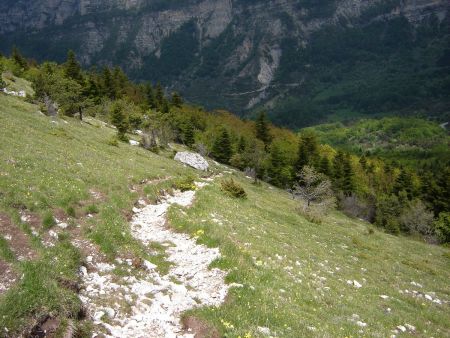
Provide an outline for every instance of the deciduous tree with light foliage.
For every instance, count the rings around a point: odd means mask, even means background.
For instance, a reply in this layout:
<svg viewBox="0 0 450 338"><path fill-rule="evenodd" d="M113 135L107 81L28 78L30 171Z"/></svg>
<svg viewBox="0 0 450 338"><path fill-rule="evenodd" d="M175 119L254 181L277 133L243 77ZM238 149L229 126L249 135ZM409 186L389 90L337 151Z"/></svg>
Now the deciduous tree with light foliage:
<svg viewBox="0 0 450 338"><path fill-rule="evenodd" d="M293 188L293 193L294 197L299 198L302 202L302 208L304 212L308 212L313 208L321 213L325 213L330 207L334 205L334 197L330 180L324 175L315 171L311 166L306 165L298 174L298 179Z"/></svg>

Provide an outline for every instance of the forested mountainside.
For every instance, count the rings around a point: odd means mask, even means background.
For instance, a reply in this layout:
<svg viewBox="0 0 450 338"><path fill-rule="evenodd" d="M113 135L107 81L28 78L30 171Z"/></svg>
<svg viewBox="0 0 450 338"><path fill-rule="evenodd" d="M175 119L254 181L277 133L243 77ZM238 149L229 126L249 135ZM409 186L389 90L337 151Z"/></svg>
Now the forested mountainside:
<svg viewBox="0 0 450 338"><path fill-rule="evenodd" d="M376 156L394 161L398 163L429 166L434 162L445 162L450 160L449 155L450 138L447 128L447 123L438 124L424 119L400 117L386 117L379 119L364 119L347 124L341 123L328 123L306 128L302 131L310 131L316 134L321 141L335 147L346 150L359 155Z"/></svg>
<svg viewBox="0 0 450 338"><path fill-rule="evenodd" d="M291 127L300 127L332 119L341 119L349 116L399 114L432 116L442 120L448 118L450 83L450 34L449 2L442 0L375 0L367 1L332 0L322 1L300 0L227 0L151 1L135 0L33 1L3 1L0 5L0 50L7 53L15 43L26 55L37 59L63 61L68 49L74 49L85 67L119 64L132 79L159 81L170 90L179 90L187 100L211 108L226 108L244 116L250 116L260 109L266 110L274 122Z"/></svg>
<svg viewBox="0 0 450 338"><path fill-rule="evenodd" d="M260 338L269 337L448 336L450 292L449 288L450 196L450 168L443 158L427 167L403 166L371 156L354 156L320 143L309 130L300 134L270 125L263 114L255 121L244 121L227 112L208 113L202 108L186 104L178 94L168 97L160 86L132 83L118 67L100 72L83 72L72 51L64 64L27 62L16 49L11 58L0 58L0 337L23 337L229 337ZM380 133L369 137L382 142L385 134L410 143L411 135L427 134L444 143L445 137L434 124L422 120L409 130L395 121L380 121ZM178 163L179 155L199 157L191 151L201 152L204 167L197 170ZM372 130L373 121L360 125L354 135L362 140L360 129Z"/></svg>

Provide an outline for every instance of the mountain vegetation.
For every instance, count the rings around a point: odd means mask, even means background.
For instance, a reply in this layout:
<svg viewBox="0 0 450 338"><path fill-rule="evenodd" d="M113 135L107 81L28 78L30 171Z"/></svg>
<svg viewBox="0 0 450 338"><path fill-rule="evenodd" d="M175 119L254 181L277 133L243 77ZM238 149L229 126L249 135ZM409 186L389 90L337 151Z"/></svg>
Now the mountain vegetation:
<svg viewBox="0 0 450 338"><path fill-rule="evenodd" d="M23 239L22 243L15 242L18 235L0 241L0 261L18 281L0 298L0 324L7 336L27 334L40 328L48 317L58 319L61 332L74 327L80 336L90 336L93 324L87 319L77 292L79 278L78 269L87 257L74 243L94 243L108 262L116 262L116 258L138 262L149 260L162 274L169 269L163 246L154 245L151 252L132 236L128 225L129 213L138 200L160 201L162 192L193 189L200 174L173 161L173 149L190 149L216 160L211 173L226 176L217 180L210 176L210 185L199 191L194 205L190 209L174 206L167 213L172 227L195 237L198 243L219 248L223 256L212 265L228 271L226 281L232 285L227 302L219 307L203 307L184 313L184 319L199 318L221 336L240 337L264 336L262 331L285 337L365 334L369 335L405 332L439 336L448 331L448 249L444 247L450 238L450 167L445 158L436 159L428 168L415 163L395 162L378 154L322 143L320 130L303 130L300 134L272 125L262 112L255 121L243 120L226 111L207 112L204 108L187 104L178 93L166 93L161 85L132 82L118 66L88 71L82 69L74 53L69 51L65 63L46 62L39 64L26 60L17 49L10 57L1 57L2 79L9 90L26 90L26 99L0 93L1 144L3 152L0 168L0 218L2 227L16 229ZM139 274L139 264L116 265L114 275ZM426 122L419 122L429 127L439 140L447 138ZM388 131L393 120L386 119L380 126ZM138 141L143 147L131 146Z"/></svg>
<svg viewBox="0 0 450 338"><path fill-rule="evenodd" d="M208 154L221 163L229 164L247 173L256 180L263 180L281 188L291 189L303 181L297 176L306 168L313 170L308 176L322 174L329 179L341 208L351 215L371 221L393 233L417 233L416 228L402 221L402 215L417 203L424 204L424 212L432 212L436 218L449 210L450 177L447 141L448 137L442 129L430 123L416 119L402 120L398 118L359 122L358 127L340 128L334 125L331 133L327 125L302 131L299 137L289 130L277 128L269 123L265 114L261 113L255 121L243 121L227 112L221 111L209 113L200 108L182 103L182 99L177 93L167 96L160 85L154 87L150 84L133 84L118 66L112 69L106 67L98 72L83 72L73 52L69 52L65 63L61 65L49 62L36 66L29 64L25 66L19 61L22 57L17 50L10 59L3 58L2 63L12 71L31 80L34 88L34 100L40 103L43 113L56 112L55 106L65 116L94 116L110 123L117 129L117 140L128 142L128 133L137 130L142 134L144 147L157 152L173 141L183 144L204 154ZM417 155L404 164L400 159L394 161L383 155L392 148L401 149L395 141L420 147L435 147L440 151L427 161L423 160L420 152L412 152ZM437 242L439 235L429 237L435 227L432 216L427 224L429 230L421 232L429 240ZM374 140L375 148L362 151L365 146L364 140ZM359 145L358 151L351 147L346 148L343 139ZM319 142L319 138L339 148L334 148ZM424 154L433 154L433 148L430 153L424 148ZM399 149L389 154L395 156ZM381 153L377 153L377 147L381 147ZM385 210L384 205L388 205L389 211ZM391 144L386 146L387 139Z"/></svg>
<svg viewBox="0 0 450 338"><path fill-rule="evenodd" d="M425 119L402 117L390 117L392 118L364 119L347 123L338 123L323 124L304 129L307 131L312 131L318 138L322 142L355 154L373 156L414 166L432 167L447 160L450 154L448 153L450 138L444 122L441 126L435 122Z"/></svg>
<svg viewBox="0 0 450 338"><path fill-rule="evenodd" d="M450 223L450 2L443 0L22 0L4 0L0 2L0 337L209 337L257 338L272 337L449 337Z"/></svg>
<svg viewBox="0 0 450 338"><path fill-rule="evenodd" d="M74 49L84 68L118 65L134 80L159 82L170 91L180 92L187 101L212 109L227 109L244 117L252 118L265 110L273 123L293 129L331 121L344 121L352 118L390 116L432 117L439 122L447 122L449 115L449 64L450 20L448 0L401 1L397 0L355 1L334 0L320 1L299 0L277 1L220 0L152 1L85 0L82 4L77 0L2 1L0 8L0 51L9 55L14 43L29 57L42 61L49 60L63 63L68 49Z"/></svg>
<svg viewBox="0 0 450 338"><path fill-rule="evenodd" d="M441 22L434 17L416 27L403 16L390 20L370 20L368 13L357 20L359 24L343 27L330 26L313 34L306 49L292 47L284 54L280 63L279 79L288 83L298 79L299 74L304 74L302 86L290 91L287 98L278 102L270 114L276 123L291 126L303 126L331 120L347 120L358 117L383 116L390 114L405 116L431 116L441 121L448 121L449 91L449 82L448 47L450 28L448 18ZM295 46L291 41L287 41L286 46Z"/></svg>

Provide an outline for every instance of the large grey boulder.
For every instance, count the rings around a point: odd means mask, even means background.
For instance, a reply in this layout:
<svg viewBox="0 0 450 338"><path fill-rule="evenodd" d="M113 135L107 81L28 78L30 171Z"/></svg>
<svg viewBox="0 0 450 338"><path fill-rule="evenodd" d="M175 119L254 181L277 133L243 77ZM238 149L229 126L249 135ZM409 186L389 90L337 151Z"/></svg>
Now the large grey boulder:
<svg viewBox="0 0 450 338"><path fill-rule="evenodd" d="M196 153L188 152L179 152L175 155L174 160L181 162L194 168L199 170L206 171L208 170L209 165L207 161L200 155Z"/></svg>

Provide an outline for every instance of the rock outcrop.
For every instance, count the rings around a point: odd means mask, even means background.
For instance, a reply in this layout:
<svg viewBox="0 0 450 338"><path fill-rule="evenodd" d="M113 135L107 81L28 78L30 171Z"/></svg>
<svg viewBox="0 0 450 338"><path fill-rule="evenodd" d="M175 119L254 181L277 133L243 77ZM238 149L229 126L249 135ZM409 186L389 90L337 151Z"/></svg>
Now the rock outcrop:
<svg viewBox="0 0 450 338"><path fill-rule="evenodd" d="M175 155L174 160L181 162L194 168L198 170L204 171L208 171L209 166L208 162L200 155L196 153L188 152L179 152Z"/></svg>

